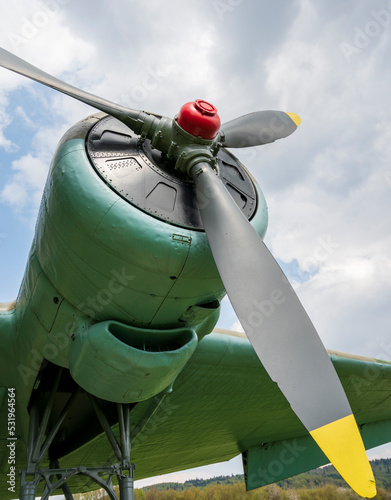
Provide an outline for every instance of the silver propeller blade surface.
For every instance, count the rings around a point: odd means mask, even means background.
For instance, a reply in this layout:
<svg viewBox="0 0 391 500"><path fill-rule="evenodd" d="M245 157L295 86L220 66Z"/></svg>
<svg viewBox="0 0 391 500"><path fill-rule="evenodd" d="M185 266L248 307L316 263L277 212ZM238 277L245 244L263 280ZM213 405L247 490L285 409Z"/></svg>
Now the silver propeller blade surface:
<svg viewBox="0 0 391 500"><path fill-rule="evenodd" d="M227 293L241 323L260 360L270 376L276 383L305 427L310 431L351 414L351 410L342 386L329 357L313 325L293 289L275 260L259 236L240 210L222 183L208 164L200 163L191 169L191 175L195 182L200 211L208 240L219 272Z"/></svg>
<svg viewBox="0 0 391 500"><path fill-rule="evenodd" d="M133 110L117 104L77 88L60 80L32 65L20 58L0 47L0 66L20 74L63 93L72 97L82 102L111 115L130 126L133 125L140 115L140 111Z"/></svg>
<svg viewBox="0 0 391 500"><path fill-rule="evenodd" d="M273 142L278 139L284 138L293 133L301 122L301 120L296 114L279 111L260 111L247 114L232 120L223 124L221 129L225 137L223 143L224 147L239 148L262 145Z"/></svg>

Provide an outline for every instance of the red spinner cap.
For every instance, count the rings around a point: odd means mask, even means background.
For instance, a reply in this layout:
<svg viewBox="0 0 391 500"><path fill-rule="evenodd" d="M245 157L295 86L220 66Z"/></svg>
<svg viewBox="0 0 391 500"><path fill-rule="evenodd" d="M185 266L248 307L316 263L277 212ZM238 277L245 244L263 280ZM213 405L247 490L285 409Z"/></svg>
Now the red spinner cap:
<svg viewBox="0 0 391 500"><path fill-rule="evenodd" d="M197 137L210 140L216 136L220 128L221 123L217 111L216 107L204 100L198 99L197 100L184 104L181 108L177 117L177 122L179 126L189 133Z"/></svg>

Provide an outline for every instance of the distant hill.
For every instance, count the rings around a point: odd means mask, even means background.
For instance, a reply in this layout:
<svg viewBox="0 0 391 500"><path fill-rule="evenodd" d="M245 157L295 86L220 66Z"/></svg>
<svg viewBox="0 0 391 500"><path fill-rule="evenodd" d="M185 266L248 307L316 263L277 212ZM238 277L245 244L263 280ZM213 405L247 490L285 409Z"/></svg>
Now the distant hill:
<svg viewBox="0 0 391 500"><path fill-rule="evenodd" d="M194 487L199 488L203 488L209 485L227 485L245 481L243 475L232 475L230 476L217 476L213 478L207 479L198 479L188 480L183 483L176 483L170 482L153 485L142 488L143 491L146 492L151 489L161 490L165 490L172 489L178 491L180 491Z"/></svg>
<svg viewBox="0 0 391 500"><path fill-rule="evenodd" d="M337 472L333 466L330 465L325 467L312 470L276 483L281 489L287 489L316 488L331 484L337 487L343 488L347 487L346 483ZM229 476L220 476L208 479L199 479L189 480L183 483L162 483L142 488L145 493L152 488L159 490L165 490L172 489L177 491L181 491L192 487L203 488L209 485L226 485L233 484L244 481L243 475L233 475ZM391 459L378 459L370 462L372 467L378 488L382 488L386 490L391 490Z"/></svg>

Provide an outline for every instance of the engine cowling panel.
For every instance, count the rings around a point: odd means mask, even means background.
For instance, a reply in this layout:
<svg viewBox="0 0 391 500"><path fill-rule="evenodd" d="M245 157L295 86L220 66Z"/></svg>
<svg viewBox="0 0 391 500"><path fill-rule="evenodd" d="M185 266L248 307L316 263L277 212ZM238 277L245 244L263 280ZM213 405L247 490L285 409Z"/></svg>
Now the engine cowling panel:
<svg viewBox="0 0 391 500"><path fill-rule="evenodd" d="M183 326L183 318L191 307L206 305L209 313L213 312L208 304L215 304L222 299L225 293L204 232L195 215L194 203L190 201L183 210L185 194L191 192L191 182L181 179L179 174L162 168L163 159L153 161L160 154L145 145L143 150L139 137L115 119L99 114L88 118L77 124L65 135L55 154L44 195L36 235L37 257L44 272L62 296L81 313L96 321L115 320L143 328L175 328ZM259 234L264 235L267 224L266 204L259 188L254 185L242 165L223 149L222 158L219 163L219 173L237 194L237 199ZM160 196L148 200L148 193L156 191L153 185L163 185L166 192L176 188L176 205L172 211L160 206L160 213L153 203L163 204L168 201ZM118 181L123 178L130 188L122 192ZM181 211L189 213L189 205L193 211L188 221ZM115 177L104 176L111 171L122 172ZM132 189L139 197L135 201L128 192ZM246 189L238 189L234 182L246 184ZM117 162L120 166L110 170ZM250 194L246 200L245 190ZM143 177L138 172L147 172Z"/></svg>

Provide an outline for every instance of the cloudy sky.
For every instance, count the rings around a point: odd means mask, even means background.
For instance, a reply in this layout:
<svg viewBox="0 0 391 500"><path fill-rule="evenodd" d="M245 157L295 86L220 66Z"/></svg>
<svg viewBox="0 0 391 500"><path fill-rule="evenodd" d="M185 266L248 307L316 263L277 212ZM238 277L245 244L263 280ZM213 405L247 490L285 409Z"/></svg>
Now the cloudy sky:
<svg viewBox="0 0 391 500"><path fill-rule="evenodd" d="M43 0L0 1L0 46L74 85L127 106L173 116L185 102L201 97L217 105L222 122L255 110L278 109L299 114L303 121L297 132L286 139L264 147L234 151L259 181L268 202L270 219L266 243L293 282L326 347L391 360L391 68L390 61L391 1L349 0L294 1L226 0L110 1ZM51 156L62 134L74 123L94 111L90 108L1 68L0 83L0 302L16 298L33 235L36 215ZM229 328L240 328L226 299L219 326Z"/></svg>

